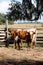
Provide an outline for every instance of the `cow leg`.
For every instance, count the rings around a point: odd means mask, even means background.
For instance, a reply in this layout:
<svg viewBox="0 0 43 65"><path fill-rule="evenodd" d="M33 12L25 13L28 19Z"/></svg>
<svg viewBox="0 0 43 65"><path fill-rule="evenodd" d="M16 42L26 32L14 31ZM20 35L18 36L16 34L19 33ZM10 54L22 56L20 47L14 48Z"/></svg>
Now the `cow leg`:
<svg viewBox="0 0 43 65"><path fill-rule="evenodd" d="M21 41L21 49L22 47L22 39Z"/></svg>
<svg viewBox="0 0 43 65"><path fill-rule="evenodd" d="M15 43L15 50L17 48L16 44L16 40Z"/></svg>
<svg viewBox="0 0 43 65"><path fill-rule="evenodd" d="M31 48L34 48L35 46L35 42L31 42Z"/></svg>
<svg viewBox="0 0 43 65"><path fill-rule="evenodd" d="M18 41L17 45L18 43L18 48L20 51L20 43Z"/></svg>
<svg viewBox="0 0 43 65"><path fill-rule="evenodd" d="M27 47L29 47L29 43L27 43Z"/></svg>
<svg viewBox="0 0 43 65"><path fill-rule="evenodd" d="M9 39L6 39L5 43L5 47L8 47L9 45Z"/></svg>
<svg viewBox="0 0 43 65"><path fill-rule="evenodd" d="M30 42L28 42L27 45L28 47L32 47L32 43Z"/></svg>
<svg viewBox="0 0 43 65"><path fill-rule="evenodd" d="M32 49L33 45L33 44L32 41L30 46Z"/></svg>
<svg viewBox="0 0 43 65"><path fill-rule="evenodd" d="M31 44L32 46L33 49L36 45L36 44L34 40Z"/></svg>
<svg viewBox="0 0 43 65"><path fill-rule="evenodd" d="M37 43L33 42L33 48L37 45L35 44Z"/></svg>
<svg viewBox="0 0 43 65"><path fill-rule="evenodd" d="M5 47L8 47L9 46L9 42L8 41L5 43Z"/></svg>
<svg viewBox="0 0 43 65"><path fill-rule="evenodd" d="M33 43L31 38L30 40L29 44L30 42L30 47L32 48L33 47Z"/></svg>

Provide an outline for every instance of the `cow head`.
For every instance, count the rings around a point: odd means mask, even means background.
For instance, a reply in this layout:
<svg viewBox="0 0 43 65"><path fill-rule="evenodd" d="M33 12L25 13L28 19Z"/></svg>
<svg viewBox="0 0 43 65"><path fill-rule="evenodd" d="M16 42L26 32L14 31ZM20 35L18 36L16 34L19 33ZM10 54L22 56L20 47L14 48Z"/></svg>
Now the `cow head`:
<svg viewBox="0 0 43 65"><path fill-rule="evenodd" d="M35 31L30 31L30 37L32 40L34 33L35 35Z"/></svg>

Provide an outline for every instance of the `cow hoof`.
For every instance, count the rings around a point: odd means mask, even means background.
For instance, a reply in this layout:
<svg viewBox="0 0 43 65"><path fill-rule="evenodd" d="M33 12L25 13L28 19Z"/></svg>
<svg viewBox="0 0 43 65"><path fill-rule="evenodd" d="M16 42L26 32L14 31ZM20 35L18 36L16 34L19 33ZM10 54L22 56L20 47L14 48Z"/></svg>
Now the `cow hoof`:
<svg viewBox="0 0 43 65"><path fill-rule="evenodd" d="M22 46L21 47L22 49Z"/></svg>
<svg viewBox="0 0 43 65"><path fill-rule="evenodd" d="M15 50L17 47L18 46L15 46Z"/></svg>
<svg viewBox="0 0 43 65"><path fill-rule="evenodd" d="M20 50L20 48L17 49Z"/></svg>

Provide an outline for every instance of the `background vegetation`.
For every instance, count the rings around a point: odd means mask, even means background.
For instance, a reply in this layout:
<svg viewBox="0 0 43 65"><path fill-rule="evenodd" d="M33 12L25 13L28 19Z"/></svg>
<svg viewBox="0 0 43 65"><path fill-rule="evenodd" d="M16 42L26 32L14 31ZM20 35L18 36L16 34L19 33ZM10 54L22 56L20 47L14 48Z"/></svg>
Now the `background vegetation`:
<svg viewBox="0 0 43 65"><path fill-rule="evenodd" d="M5 24L6 22L6 15L5 14L1 14L0 12L0 24ZM12 24L14 22L10 20L9 19L9 23Z"/></svg>
<svg viewBox="0 0 43 65"><path fill-rule="evenodd" d="M4 24L6 20L5 15L0 13L0 24L4 23L2 24Z"/></svg>

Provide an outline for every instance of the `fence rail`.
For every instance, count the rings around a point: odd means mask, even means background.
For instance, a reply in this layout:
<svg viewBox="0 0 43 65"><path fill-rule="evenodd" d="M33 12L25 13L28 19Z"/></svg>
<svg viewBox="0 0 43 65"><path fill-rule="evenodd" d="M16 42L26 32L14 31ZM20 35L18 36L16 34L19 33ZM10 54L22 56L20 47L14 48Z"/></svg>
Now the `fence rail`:
<svg viewBox="0 0 43 65"><path fill-rule="evenodd" d="M37 27L37 38L36 43L43 43L43 27L39 27L38 29Z"/></svg>
<svg viewBox="0 0 43 65"><path fill-rule="evenodd" d="M37 32L38 30L37 34L36 43L43 43L43 28L41 29L42 28L37 28ZM6 32L5 34L5 29L0 29L0 42L4 42L5 40ZM16 29L18 28L13 28ZM21 29L22 29L22 28L21 27ZM26 27L26 29L27 29L27 28ZM28 27L28 29L29 29L29 28ZM9 35L9 34L8 33L8 35Z"/></svg>
<svg viewBox="0 0 43 65"><path fill-rule="evenodd" d="M0 29L0 42L4 42L5 41L5 37L6 35L4 29Z"/></svg>

